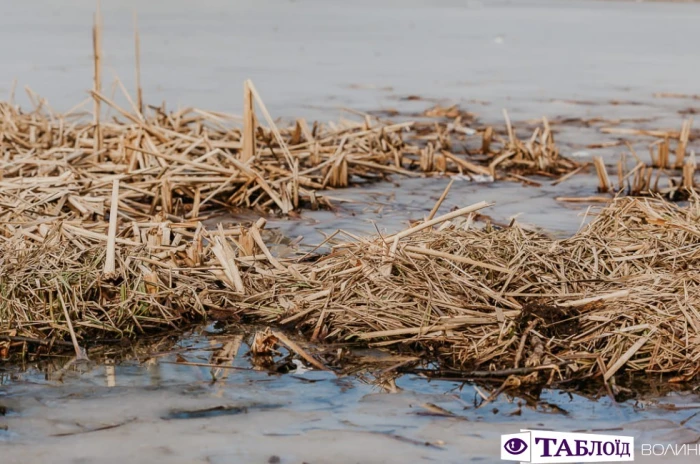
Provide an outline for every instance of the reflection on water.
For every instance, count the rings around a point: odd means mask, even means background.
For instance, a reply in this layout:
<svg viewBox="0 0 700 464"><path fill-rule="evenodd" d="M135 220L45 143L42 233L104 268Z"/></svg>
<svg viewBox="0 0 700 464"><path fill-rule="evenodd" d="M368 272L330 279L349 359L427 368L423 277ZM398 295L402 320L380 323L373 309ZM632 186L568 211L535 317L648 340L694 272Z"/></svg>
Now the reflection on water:
<svg viewBox="0 0 700 464"><path fill-rule="evenodd" d="M335 462L318 443L332 442L362 462L415 462L419 457L439 462L490 461L498 457L499 435L527 427L590 431L599 430L634 435L649 442L690 443L700 439L700 420L694 415L700 407L700 398L696 392L673 392L639 401L614 403L605 395L596 401L577 394L545 389L535 402L524 395L517 397L502 394L494 402L484 402L495 387L448 381L429 381L417 374L384 375L396 361L390 354L368 350L356 353L356 359L378 358L379 364L356 367L352 376L310 369L300 362L288 363L293 368L284 374L256 368L248 355L250 335L223 332L209 325L179 340L165 339L129 348L113 347L91 353L91 362L52 358L39 364L6 367L2 371L0 439L3 443L3 462L27 462L27 458L52 458L53 462L73 462L77 459L123 462L124 458L143 462L164 459L176 462L275 462ZM279 360L293 356L280 352Z"/></svg>

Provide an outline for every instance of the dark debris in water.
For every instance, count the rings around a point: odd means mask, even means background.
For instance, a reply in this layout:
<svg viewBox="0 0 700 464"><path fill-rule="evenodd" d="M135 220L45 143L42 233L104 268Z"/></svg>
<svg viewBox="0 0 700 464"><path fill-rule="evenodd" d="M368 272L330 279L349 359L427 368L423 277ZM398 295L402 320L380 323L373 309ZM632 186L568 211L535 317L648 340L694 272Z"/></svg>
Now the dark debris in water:
<svg viewBox="0 0 700 464"><path fill-rule="evenodd" d="M198 419L232 415L245 414L252 410L270 410L285 407L281 404L251 404L247 405L222 405L204 409L184 410L180 410L176 409L172 410L167 414L160 418L164 420L191 419Z"/></svg>
<svg viewBox="0 0 700 464"><path fill-rule="evenodd" d="M76 424L82 429L74 432L59 433L51 435L54 437L62 437L95 432L114 429L122 426L128 424L137 420L137 418L133 417L135 418L130 418L125 421L117 423L100 426L92 428L85 428L79 424Z"/></svg>

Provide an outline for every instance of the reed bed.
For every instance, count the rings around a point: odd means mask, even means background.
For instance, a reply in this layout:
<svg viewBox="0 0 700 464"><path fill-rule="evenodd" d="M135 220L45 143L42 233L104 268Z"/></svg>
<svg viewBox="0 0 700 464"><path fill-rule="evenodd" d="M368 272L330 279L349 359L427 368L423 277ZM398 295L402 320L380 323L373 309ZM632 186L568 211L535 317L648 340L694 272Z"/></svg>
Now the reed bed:
<svg viewBox="0 0 700 464"><path fill-rule="evenodd" d="M700 274L697 265L700 254L699 204L685 210L658 200L621 199L602 211L590 225L567 240L553 240L515 226L499 230L475 229L470 226L444 223L437 229L415 227L394 236L360 239L337 245L332 254L296 270L290 282L276 277L272 295L262 303L259 299L241 311L286 324L293 324L315 340L357 340L379 346L412 346L461 369L523 373L549 369L565 378L603 377L606 381L621 370L678 374L683 380L696 377L700 364L698 293Z"/></svg>
<svg viewBox="0 0 700 464"><path fill-rule="evenodd" d="M29 90L33 108L24 112L12 102L0 102L0 355L73 349L80 359L87 345L182 327L201 320L254 321L295 329L317 342L350 342L406 351L477 376L508 376L507 385L537 380L542 375L563 380L591 378L613 381L620 373L673 374L678 381L696 378L700 367L699 269L700 211L693 180L695 158L686 155L691 123L682 127L673 168L683 169L683 187L692 204L687 209L655 199L616 199L588 226L568 240L555 240L514 225L499 229L474 227L473 214L489 205L482 202L433 219L437 206L426 220L392 236L354 237L347 233L326 256L309 253L285 259L273 256L266 243L263 219L251 225L207 230L202 224L212 211L250 207L261 213L292 214L296 209L330 207L327 191L397 175L413 177L451 174L531 183L530 174L564 180L583 168L560 154L547 119L529 137L519 138L506 112L504 138L492 127L472 128L473 116L454 107L429 109L416 121L394 122L370 118L324 124L299 119L283 128L270 114L252 81L245 81L243 117L185 107L176 111L145 105L139 84L134 102L118 80L124 106L102 93L101 19L97 13L93 32L94 80L89 111L56 112ZM317 368L325 368L280 332L272 335ZM666 138L653 158L660 169L670 168L670 149ZM633 169L635 190L647 188L650 175L640 167ZM596 164L605 190L614 190L602 161ZM135 37L137 84L140 75L138 33ZM620 184L633 174L620 174Z"/></svg>
<svg viewBox="0 0 700 464"><path fill-rule="evenodd" d="M104 219L114 179L120 181L119 215L134 221L148 220L159 212L175 220L194 219L206 214L206 210L241 207L286 214L303 207L315 208L331 206L323 191L381 179L392 174L412 177L456 173L514 180L525 174L558 174L576 168L575 164L560 156L548 129L536 131L531 140L522 143L514 134L509 122L509 140L500 144L489 127L484 132L487 155L472 161L471 154L451 152L452 146L477 132L463 126L459 119L431 123L379 122L367 117L362 121L310 125L302 118L289 127L278 128L251 82L244 83L245 104L243 121L230 115L188 108L172 112L151 107L143 111L123 92L131 107L128 111L94 89L91 93L96 101L116 115L107 121L76 110L63 114L53 113L44 101L30 92L36 106L28 113L7 102L0 103L0 221L8 223L30 222L50 218L79 217L92 220ZM266 125L261 124L255 111L256 103Z"/></svg>
<svg viewBox="0 0 700 464"><path fill-rule="evenodd" d="M683 122L680 132L648 131L637 131L628 129L626 133L645 135L653 135L660 138L649 145L650 163L642 161L631 145L627 143L634 166L629 170L628 163L628 154L623 154L617 162L617 182L615 186L610 179L604 160L600 157L595 157L593 162L598 179L598 192L636 196L662 196L672 201L683 201L694 195L700 193L700 186L695 180L697 165L695 152L691 150L688 154L688 146L693 121L691 117ZM675 160L671 160L671 139L676 139Z"/></svg>
<svg viewBox="0 0 700 464"><path fill-rule="evenodd" d="M499 229L474 227L471 215L489 205L480 203L413 226L393 236L355 237L334 244L331 254L275 258L262 240L263 220L249 227L205 230L200 223L158 222L120 225L115 243L114 269L107 273L109 224L88 230L66 221L46 224L35 231L0 239L0 337L14 346L35 347L59 341L56 347L74 346L78 354L84 342L163 330L206 318L233 321L256 321L295 329L317 342L349 342L412 351L453 368L499 374L544 375L560 380L591 378L609 380L622 373L671 374L682 380L696 379L700 366L700 269L700 205L696 200L686 209L660 200L620 198L601 211L591 223L571 238L557 241L514 225Z"/></svg>
<svg viewBox="0 0 700 464"><path fill-rule="evenodd" d="M598 179L598 192L616 195L624 195L644 197L655 196L661 196L671 201L684 201L700 192L700 187L695 180L697 165L695 153L691 152L690 156L686 158L680 169L675 170L660 168L655 165L649 165L640 160L635 154L636 163L633 168L629 169L626 155L621 156L617 164L617 182L615 186L609 177L607 167L601 157L595 157L593 162Z"/></svg>

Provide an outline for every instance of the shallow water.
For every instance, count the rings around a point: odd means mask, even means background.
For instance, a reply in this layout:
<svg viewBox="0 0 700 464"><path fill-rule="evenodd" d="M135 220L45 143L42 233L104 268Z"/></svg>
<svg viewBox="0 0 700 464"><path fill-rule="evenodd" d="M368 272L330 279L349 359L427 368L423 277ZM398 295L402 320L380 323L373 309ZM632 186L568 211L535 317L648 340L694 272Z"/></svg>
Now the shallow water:
<svg viewBox="0 0 700 464"><path fill-rule="evenodd" d="M545 390L535 404L503 394L493 402L477 407L490 389L452 381L429 381L411 373L381 382L368 371L345 377L330 372L303 370L280 375L252 369L244 343L232 363L223 363L236 369L220 369L214 376L210 367L190 366L181 363L209 363L214 350L235 339L235 334L218 333L211 328L189 335L165 350L154 347L116 364L76 364L60 369L61 362L25 370L13 369L3 372L0 404L6 411L0 422L0 442L3 463L46 462L274 462L274 455L283 463L406 462L492 462L499 456L499 435L529 428L587 431L635 436L639 443L693 443L700 439L700 418L694 416L700 406L700 394L675 392L648 401L615 403L605 396L595 402L577 394ZM452 416L431 414L438 406Z"/></svg>
<svg viewBox="0 0 700 464"><path fill-rule="evenodd" d="M302 211L299 220L282 220L270 219L267 228L277 228L283 235L293 238L303 236L302 244L315 245L338 229L359 235L390 234L406 228L409 223L426 217L449 183L449 178L421 178L417 179L396 179L390 183L378 183L360 189L352 188L329 192L337 206L335 211ZM443 214L455 209L488 199L494 205L479 212L487 217L479 219L479 223L509 224L513 219L523 226L557 237L570 236L591 219L600 206L589 209L589 204L559 202L554 199L558 196L588 196L590 191L595 191L596 180L592 176L581 183L551 187L549 179L544 179L543 187L525 187L517 183L499 182L486 184L457 179L437 214Z"/></svg>
<svg viewBox="0 0 700 464"><path fill-rule="evenodd" d="M219 0L197 2L116 0L103 3L105 31L105 88L114 73L133 89L132 12L138 10L142 47L142 78L145 100L238 113L243 79L252 78L274 116L330 119L349 116L341 107L365 111L398 109L404 119L435 104L459 104L486 124L501 123L501 108L508 108L517 129L546 114L552 122L563 154L585 160L600 154L613 166L622 147L590 148L589 144L616 141L619 137L602 133L600 128L620 121L620 128L679 128L685 113L699 110L696 98L654 98L655 92L700 93L697 88L700 5L685 4L581 1L361 1L279 0L227 2ZM700 439L700 418L693 416L700 401L695 391L649 394L642 403L612 404L606 395L597 400L556 391L544 391L536 410L528 407L523 400L502 395L490 405L476 409L477 387L406 374L381 388L370 374L337 378L333 373L313 372L277 375L251 369L242 349L227 377L213 382L209 368L177 364L178 354L191 362L208 362L211 349L224 341L225 335L205 336L200 332L179 340L180 351L121 359L116 364L74 365L61 371L62 360L53 367L2 367L0 403L8 412L0 418L0 462L274 462L293 463L497 461L500 435L528 427L564 430L617 429L611 433L635 435L640 443L694 443ZM58 109L66 110L88 94L92 70L90 31L93 1L8 2L0 16L0 92L10 93L12 79L18 78L17 101L28 102L20 91L26 83ZM449 180L395 178L390 182L325 193L335 199L336 211L304 211L298 220L269 219L268 228L280 238L279 254L290 240L303 235L302 245L314 245L339 227L352 233L394 232L428 213ZM571 235L585 222L588 205L555 201L554 197L595 195L596 181L591 171L554 187L544 178L541 187L456 181L440 212L486 200L496 204L483 212L498 224L515 220L558 236ZM425 416L427 403L438 405L459 417ZM651 138L635 137L631 142L644 158ZM576 120L557 125L559 117L606 120L588 125ZM256 217L244 214L213 219L231 222Z"/></svg>
<svg viewBox="0 0 700 464"><path fill-rule="evenodd" d="M500 119L501 108L508 107L516 119L538 118L544 115L627 117L639 114L668 121L678 102L652 98L655 92L699 93L692 76L698 73L697 53L699 8L694 4L537 0L360 0L351 2L335 0L205 0L194 3L183 0L115 0L103 2L105 83L116 73L129 89L133 89L133 13L137 11L142 45L142 81L146 100L239 113L242 106L242 81L252 77L274 116L336 119L342 106L363 110L395 107L410 94L462 103L488 119ZM0 91L9 91L13 79L47 97L55 107L66 110L84 97L92 84L91 30L95 2L82 0L37 0L8 4L0 17L2 67L0 71ZM596 107L613 99L622 104Z"/></svg>

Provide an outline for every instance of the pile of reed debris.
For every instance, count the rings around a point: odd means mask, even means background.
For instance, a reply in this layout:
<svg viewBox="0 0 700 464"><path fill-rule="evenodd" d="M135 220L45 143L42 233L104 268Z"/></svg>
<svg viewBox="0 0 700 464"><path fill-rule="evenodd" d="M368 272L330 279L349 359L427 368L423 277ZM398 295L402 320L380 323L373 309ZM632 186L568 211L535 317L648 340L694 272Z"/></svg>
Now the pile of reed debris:
<svg viewBox="0 0 700 464"><path fill-rule="evenodd" d="M508 120L508 138L502 141L490 126L477 131L465 126L460 119L394 123L374 121L367 115L363 121L310 125L301 118L290 127L279 129L252 83L247 81L244 87L245 104L242 128L237 117L190 108L172 112L133 103L125 90L123 95L132 108L129 112L97 91L92 91L97 107L92 115L101 115L106 104L115 116L109 121L76 110L63 114L54 114L43 100L30 93L36 107L27 114L8 102L0 102L0 219L5 222L32 221L40 217L62 218L68 215L94 219L104 216L113 180L120 180L119 212L127 220L146 220L158 212L180 219L196 219L208 209L242 207L287 214L302 207L330 206L328 196L321 191L384 178L388 173L413 177L453 173L497 179L521 180L524 174L559 176L575 170L579 165L561 156L546 120L527 142L519 140ZM256 101L267 126L261 125L253 109ZM470 151L464 145L475 145Z"/></svg>
<svg viewBox="0 0 700 464"><path fill-rule="evenodd" d="M202 225L210 212L239 207L286 214L300 208L330 206L327 190L384 178L387 174L418 176L452 174L531 182L525 175L542 175L565 180L585 167L560 155L547 119L523 142L517 136L507 116L503 139L490 127L470 128L470 116L453 107L429 110L419 122L390 123L365 116L363 121L310 125L303 119L279 129L250 80L245 82L243 118L189 108L171 112L143 105L139 79L139 41L136 33L137 101L117 82L127 104L121 106L101 92L101 28L98 13L93 33L95 69L91 113L76 109L63 114L54 113L45 101L28 92L35 109L25 113L11 102L0 102L0 355L72 347L82 357L82 346L183 326L203 319L256 320L299 329L315 341L349 341L416 351L450 366L502 374L544 373L564 379L611 378L621 372L670 373L685 381L696 377L700 368L699 268L700 212L693 185L694 159L683 161L690 128L680 135L677 163L684 169L684 184L692 203L687 209L658 200L617 199L583 230L567 240L553 240L513 225L504 229L475 228L472 214L487 206L485 202L434 218L389 237L353 238L335 244L329 255L308 254L283 260L272 255L263 238L264 219L249 226L208 230ZM649 184L649 176L639 168L620 177L620 187L633 175ZM668 139L658 149L658 166L668 166Z"/></svg>
<svg viewBox="0 0 700 464"><path fill-rule="evenodd" d="M634 134L655 136L660 138L649 145L650 163L643 162L629 142L625 142L635 163L633 169L628 169L627 164L628 157L626 153L622 154L617 164L617 184L613 183L608 174L603 158L599 156L594 158L594 164L599 183L597 192L618 195L645 196L662 196L672 201L683 201L700 192L700 187L695 181L695 175L697 168L696 156L694 151L688 152L688 147L693 119L689 118L684 121L680 132L675 133L664 131L623 130L622 134ZM676 140L675 150L671 149L671 138ZM671 153L676 153L673 160ZM613 128L609 128L607 132L611 132Z"/></svg>
<svg viewBox="0 0 700 464"><path fill-rule="evenodd" d="M115 213L110 218L116 235L105 225L88 229L60 220L40 221L31 228L3 223L0 246L0 338L16 346L34 347L57 340L75 345L175 327L204 318L257 321L298 329L318 342L349 341L418 352L455 368L534 374L543 371L555 378L610 378L622 371L677 375L682 380L694 379L700 370L700 203L682 207L659 200L624 198L603 209L591 223L571 238L557 241L514 225L503 229L475 228L471 214L489 205L483 202L418 224L395 235L351 239L333 244L332 253L283 259L273 257L262 238L263 220L249 227L207 230L198 222L174 223L162 217L149 223L127 223L118 227Z"/></svg>

